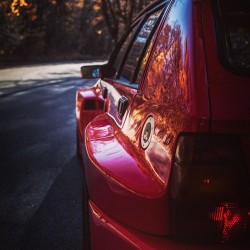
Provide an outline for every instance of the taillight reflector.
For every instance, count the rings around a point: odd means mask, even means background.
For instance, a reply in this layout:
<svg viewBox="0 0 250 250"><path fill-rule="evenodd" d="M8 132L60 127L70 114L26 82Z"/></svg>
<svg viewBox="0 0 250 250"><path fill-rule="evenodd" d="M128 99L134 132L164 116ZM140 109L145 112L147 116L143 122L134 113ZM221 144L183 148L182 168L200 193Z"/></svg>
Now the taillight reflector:
<svg viewBox="0 0 250 250"><path fill-rule="evenodd" d="M212 211L210 215L211 219L217 223L217 226L220 234L220 238L221 242L227 242L239 240L243 240L247 238L247 234L249 225L249 212L247 209L241 208L238 204L232 203L225 203L217 207Z"/></svg>

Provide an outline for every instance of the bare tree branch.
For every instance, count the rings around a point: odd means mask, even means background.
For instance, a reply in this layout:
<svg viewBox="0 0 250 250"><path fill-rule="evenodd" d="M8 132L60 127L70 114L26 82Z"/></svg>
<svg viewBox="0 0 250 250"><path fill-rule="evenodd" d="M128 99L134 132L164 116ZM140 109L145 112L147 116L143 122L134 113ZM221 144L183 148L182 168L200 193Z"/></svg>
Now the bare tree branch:
<svg viewBox="0 0 250 250"><path fill-rule="evenodd" d="M139 0L102 0L102 9L104 18L111 36L114 41L115 45L116 44L120 35L119 32L120 29L128 29L130 26L134 17L142 10L144 6L148 4L153 1L151 0L145 0L147 1Z"/></svg>

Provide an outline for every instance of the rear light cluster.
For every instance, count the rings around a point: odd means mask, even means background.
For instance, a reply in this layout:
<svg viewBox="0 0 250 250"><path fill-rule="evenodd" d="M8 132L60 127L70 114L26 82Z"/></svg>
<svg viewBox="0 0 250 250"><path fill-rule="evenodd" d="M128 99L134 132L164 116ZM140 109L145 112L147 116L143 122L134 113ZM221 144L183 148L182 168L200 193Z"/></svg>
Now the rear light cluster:
<svg viewBox="0 0 250 250"><path fill-rule="evenodd" d="M214 209L210 214L210 218L214 221L216 222L217 230L218 228L219 237L221 242L233 242L237 241L242 242L243 239L243 241L247 241L250 236L249 226L250 212L248 209L239 206L239 204L231 203L224 203L226 204L222 204Z"/></svg>
<svg viewBox="0 0 250 250"><path fill-rule="evenodd" d="M204 134L198 135L189 134L180 136L177 144L171 182L172 220L172 232L174 237L178 240L184 241L211 242L224 242L241 241L250 238L249 231L249 175L247 166L241 143L240 136L228 134Z"/></svg>

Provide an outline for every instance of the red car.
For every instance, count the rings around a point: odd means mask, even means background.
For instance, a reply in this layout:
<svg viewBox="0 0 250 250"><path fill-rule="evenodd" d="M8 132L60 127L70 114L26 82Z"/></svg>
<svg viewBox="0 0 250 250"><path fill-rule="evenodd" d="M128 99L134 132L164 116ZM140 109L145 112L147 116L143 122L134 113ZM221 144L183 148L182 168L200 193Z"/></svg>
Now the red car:
<svg viewBox="0 0 250 250"><path fill-rule="evenodd" d="M97 79L93 87L78 90L76 100L78 154L82 156L84 167L85 189L83 197L84 231L84 243L86 248L106 250L120 249L249 249L250 231L250 177L250 7L250 2L246 0L170 0L166 1L156 1L139 14L114 51L109 61L104 66L96 65L81 67L81 74L83 78Z"/></svg>

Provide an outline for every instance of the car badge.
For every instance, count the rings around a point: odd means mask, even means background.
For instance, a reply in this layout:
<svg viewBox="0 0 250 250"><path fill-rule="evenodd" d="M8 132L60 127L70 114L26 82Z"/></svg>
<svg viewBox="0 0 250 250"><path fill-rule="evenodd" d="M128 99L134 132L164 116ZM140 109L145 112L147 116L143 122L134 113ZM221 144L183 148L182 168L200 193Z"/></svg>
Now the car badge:
<svg viewBox="0 0 250 250"><path fill-rule="evenodd" d="M153 116L149 116L146 120L143 126L141 136L141 145L143 149L146 149L149 145L151 141L152 136L154 129L154 124L155 122Z"/></svg>

